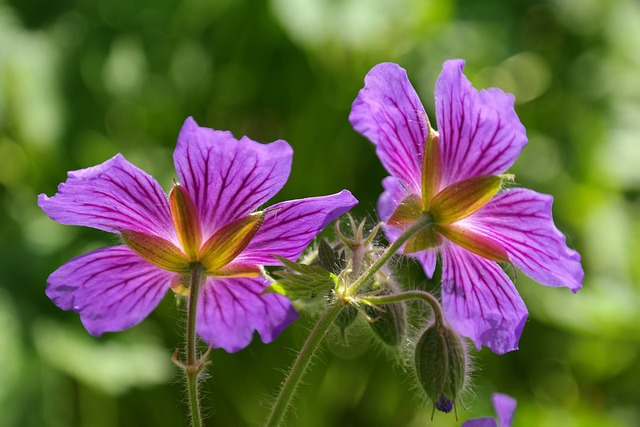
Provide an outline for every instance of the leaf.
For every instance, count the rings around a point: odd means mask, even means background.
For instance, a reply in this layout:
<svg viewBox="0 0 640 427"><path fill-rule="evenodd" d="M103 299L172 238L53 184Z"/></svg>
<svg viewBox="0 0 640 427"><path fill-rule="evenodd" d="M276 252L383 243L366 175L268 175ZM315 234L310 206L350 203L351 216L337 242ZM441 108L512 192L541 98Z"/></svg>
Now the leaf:
<svg viewBox="0 0 640 427"><path fill-rule="evenodd" d="M285 296L292 300L307 298L312 298L326 294L335 287L338 277L330 272L319 266L312 266L304 264L299 264L278 256L276 256L287 268L287 270L280 270L272 273L276 281L263 291L263 294L270 293L277 293Z"/></svg>
<svg viewBox="0 0 640 427"><path fill-rule="evenodd" d="M318 248L318 264L330 272L337 274L346 267L346 262L344 252L340 252L334 249L325 239L321 239Z"/></svg>

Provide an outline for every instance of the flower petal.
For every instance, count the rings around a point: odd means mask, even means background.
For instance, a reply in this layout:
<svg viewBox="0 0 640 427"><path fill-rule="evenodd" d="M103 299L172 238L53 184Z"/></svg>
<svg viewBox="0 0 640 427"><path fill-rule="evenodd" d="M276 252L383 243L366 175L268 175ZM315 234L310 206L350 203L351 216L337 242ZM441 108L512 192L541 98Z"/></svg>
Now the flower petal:
<svg viewBox="0 0 640 427"><path fill-rule="evenodd" d="M377 206L377 210L380 220L386 223L400 204L409 196L413 194L417 195L419 193L409 193L402 185L398 179L392 176L382 179L382 185L385 191L383 192L378 200Z"/></svg>
<svg viewBox="0 0 640 427"><path fill-rule="evenodd" d="M495 409L498 416L499 423L499 427L511 427L517 403L517 401L508 395L497 393L492 394L492 401Z"/></svg>
<svg viewBox="0 0 640 427"><path fill-rule="evenodd" d="M381 220L385 222L389 219L402 201L411 194L407 191L395 177L390 176L383 179L382 184L385 190L380 197L377 204L377 211ZM422 266L427 277L432 278L435 270L437 254L436 250L430 249L412 253L406 255L417 260ZM383 226L383 230L388 240L392 242L396 240L403 230L389 226Z"/></svg>
<svg viewBox="0 0 640 427"><path fill-rule="evenodd" d="M501 354L517 349L520 336L528 314L523 301L508 277L496 263L477 256L453 244L449 243L442 246L443 271L442 276L442 298L446 317L458 332L474 341L479 350L483 344L488 347L495 353Z"/></svg>
<svg viewBox="0 0 640 427"><path fill-rule="evenodd" d="M527 189L510 189L500 193L481 209L458 224L478 233L489 236L509 254L509 259L528 276L544 285L557 287L566 286L575 292L581 288L584 274L580 261L580 255L575 251L567 247L565 236L555 227L552 216L552 206L553 198Z"/></svg>
<svg viewBox="0 0 640 427"><path fill-rule="evenodd" d="M43 194L38 196L38 204L50 218L62 224L86 226L110 232L129 230L161 237L178 245L170 214L167 196L157 182L150 176L127 161L122 155L118 154L100 165L80 170L69 172L67 181L58 187L58 193L50 198Z"/></svg>
<svg viewBox="0 0 640 427"><path fill-rule="evenodd" d="M72 310L79 314L86 329L93 335L98 336L105 332L112 332L126 329L142 321L157 306L177 275L160 269L145 261L125 246L115 246L96 250L71 260L52 273L47 280L46 295L59 307L64 310Z"/></svg>
<svg viewBox="0 0 640 427"><path fill-rule="evenodd" d="M349 119L353 127L377 146L376 151L383 165L389 173L399 179L415 193L420 194L422 186L421 181L422 160L429 129L425 109L411 84L404 69L393 63L381 63L372 68L365 78L365 86L359 93L353 104Z"/></svg>
<svg viewBox="0 0 640 427"><path fill-rule="evenodd" d="M236 259L237 262L259 265L282 265L273 255L277 255L292 260L296 260L315 236L331 222L351 209L358 202L349 191L344 190L339 193L327 196L302 199L283 202L272 206L265 210L266 216L264 222L247 247Z"/></svg>
<svg viewBox="0 0 640 427"><path fill-rule="evenodd" d="M416 259L421 265L426 276L430 279L432 278L436 267L437 253L437 249L429 249L407 255Z"/></svg>
<svg viewBox="0 0 640 427"><path fill-rule="evenodd" d="M514 110L514 96L495 88L479 91L474 89L463 73L464 60L452 60L444 63L443 70L436 83L435 94L437 122L441 145L442 179L441 184L443 188L459 181L480 175L500 175L512 165L527 142L525 130Z"/></svg>
<svg viewBox="0 0 640 427"><path fill-rule="evenodd" d="M274 340L282 331L287 326L298 318L298 314L287 298L277 294L261 294L269 283L263 276L258 278L208 279L201 291L197 313L197 332L206 343L211 343L214 348L222 348L231 353L245 348L252 341L254 330L259 333L263 342L268 343Z"/></svg>
<svg viewBox="0 0 640 427"><path fill-rule="evenodd" d="M230 132L215 130L198 126L192 118L188 118L181 129L174 155L175 166L181 182L186 188L198 209L203 230L203 241L207 240L217 229L236 219L246 216L272 197L283 187L290 173L293 151L287 142L281 140L268 144L261 144L244 137L237 141Z"/></svg>
<svg viewBox="0 0 640 427"><path fill-rule="evenodd" d="M482 418L471 419L466 421L462 424L462 427L498 427L494 418L486 417Z"/></svg>

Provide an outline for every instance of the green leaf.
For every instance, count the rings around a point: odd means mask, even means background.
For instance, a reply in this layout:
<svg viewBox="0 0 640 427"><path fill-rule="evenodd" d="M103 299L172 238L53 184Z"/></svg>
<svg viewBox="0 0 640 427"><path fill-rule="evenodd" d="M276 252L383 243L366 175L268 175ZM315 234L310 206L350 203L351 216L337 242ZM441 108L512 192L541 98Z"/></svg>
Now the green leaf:
<svg viewBox="0 0 640 427"><path fill-rule="evenodd" d="M276 281L264 290L262 294L271 293L277 293L285 296L292 300L307 298L313 298L321 295L325 295L335 287L338 277L323 268L319 266L311 266L304 264L299 264L281 257L276 256L288 269L273 272L272 275Z"/></svg>

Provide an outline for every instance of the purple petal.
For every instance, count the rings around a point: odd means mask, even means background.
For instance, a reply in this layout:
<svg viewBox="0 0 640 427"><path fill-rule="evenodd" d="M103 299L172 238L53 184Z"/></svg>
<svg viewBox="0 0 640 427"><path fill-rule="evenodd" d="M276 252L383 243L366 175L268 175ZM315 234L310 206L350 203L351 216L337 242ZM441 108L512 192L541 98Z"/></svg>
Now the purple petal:
<svg viewBox="0 0 640 427"><path fill-rule="evenodd" d="M197 313L197 332L206 343L211 343L214 348L222 348L231 353L243 349L252 341L254 330L258 331L263 342L268 343L274 340L284 328L297 319L298 315L287 298L274 293L260 295L269 283L264 277L256 278L208 279L201 291Z"/></svg>
<svg viewBox="0 0 640 427"><path fill-rule="evenodd" d="M472 419L465 421L462 425L462 427L498 427L494 418L486 417L483 418L480 418Z"/></svg>
<svg viewBox="0 0 640 427"><path fill-rule="evenodd" d="M112 332L126 329L142 321L157 306L175 278L175 274L160 269L143 260L126 246L116 246L96 250L71 260L59 268L48 277L46 294L57 306L64 310L72 310L79 314L86 329L93 335L98 336L105 332Z"/></svg>
<svg viewBox="0 0 640 427"><path fill-rule="evenodd" d="M437 250L431 249L417 252L407 255L417 260L421 265L426 276L430 279L432 278L436 267L437 254Z"/></svg>
<svg viewBox="0 0 640 427"><path fill-rule="evenodd" d="M518 342L528 314L525 305L514 286L501 268L495 262L487 260L451 243L445 243L442 247L443 272L442 277L442 298L446 317L458 332L474 341L478 349L484 344L497 354L501 354L518 349Z"/></svg>
<svg viewBox="0 0 640 427"><path fill-rule="evenodd" d="M499 427L511 427L517 403L517 401L511 397L504 394L496 393L492 395L492 399L494 407L498 416L499 423Z"/></svg>
<svg viewBox="0 0 640 427"><path fill-rule="evenodd" d="M464 60L452 60L444 63L442 72L436 84L435 95L438 130L440 135L442 170L442 180L441 185L445 187L471 177L488 174L494 175L503 173L512 165L527 142L525 130L514 110L514 97L495 88L479 91L475 90L463 74Z"/></svg>
<svg viewBox="0 0 640 427"><path fill-rule="evenodd" d="M377 209L378 214L381 221L386 222L391 216L401 202L411 194L401 183L398 179L392 176L382 179L382 185L385 191L381 195L378 200ZM416 195L420 193L412 193Z"/></svg>
<svg viewBox="0 0 640 427"><path fill-rule="evenodd" d="M203 228L203 241L211 236L215 230L234 220L246 216L272 197L283 187L290 173L293 151L287 142L281 140L268 144L261 144L244 137L237 141L230 132L215 130L198 126L192 118L188 118L181 129L174 155L175 166L180 180L191 196L198 210Z"/></svg>
<svg viewBox="0 0 640 427"><path fill-rule="evenodd" d="M349 119L353 127L376 145L376 152L382 163L389 173L399 179L414 192L420 193L421 185L421 167L425 144L428 133L427 116L420 100L410 82L404 69L393 63L381 63L372 68L365 78L365 86L359 93L353 104Z"/></svg>
<svg viewBox="0 0 640 427"><path fill-rule="evenodd" d="M459 223L484 235L489 235L506 250L512 262L531 278L545 285L557 287L566 286L575 292L581 288L584 274L580 261L580 255L575 251L567 247L565 236L555 227L552 216L552 206L553 198L527 189L509 189L498 194L487 204L470 217Z"/></svg>
<svg viewBox="0 0 640 427"><path fill-rule="evenodd" d="M339 193L327 196L302 199L283 202L267 208L264 222L250 243L236 259L237 262L258 265L280 265L280 262L272 255L277 255L292 260L296 260L315 236L332 221L349 210L358 203L349 191L344 190Z"/></svg>
<svg viewBox="0 0 640 427"><path fill-rule="evenodd" d="M130 230L161 237L172 242L177 243L166 194L153 178L127 161L122 155L118 154L100 165L80 170L69 172L67 181L58 187L58 193L50 198L43 194L38 196L38 204L50 218L62 224L86 226L110 232Z"/></svg>
<svg viewBox="0 0 640 427"><path fill-rule="evenodd" d="M382 183L384 191L378 200L377 211L379 216L382 221L387 221L401 202L410 194L408 192L395 177L390 176L383 179ZM432 278L435 270L437 254L436 250L426 250L409 254L408 256L417 260L421 265L427 277ZM383 230L388 240L394 242L403 231L397 228L389 226L384 226Z"/></svg>

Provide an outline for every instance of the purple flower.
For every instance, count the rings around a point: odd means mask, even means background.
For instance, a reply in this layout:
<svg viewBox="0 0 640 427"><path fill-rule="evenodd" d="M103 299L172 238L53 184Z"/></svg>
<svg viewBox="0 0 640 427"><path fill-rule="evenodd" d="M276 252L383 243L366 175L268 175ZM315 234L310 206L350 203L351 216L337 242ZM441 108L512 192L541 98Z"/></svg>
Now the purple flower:
<svg viewBox="0 0 640 427"><path fill-rule="evenodd" d="M192 118L187 118L179 135L174 160L179 180L168 196L153 178L127 161L119 154L100 165L68 173L68 181L59 186L57 194L50 198L43 194L39 196L39 205L50 218L63 224L88 226L120 235L125 245L99 249L71 260L51 274L47 282L46 295L60 308L77 312L87 330L93 335L126 329L142 321L158 304L169 288L180 294L188 294L188 277L193 265L202 264L208 278L200 291L197 318L197 332L204 341L233 352L247 347L256 329L264 342L270 342L298 316L288 299L276 294L260 295L269 283L262 275L260 266L280 264L273 255L295 260L319 231L358 202L347 190L333 195L282 202L261 211L254 211L281 190L289 175L293 151L285 140L263 145L244 137L238 141L228 132L199 127Z"/></svg>
<svg viewBox="0 0 640 427"><path fill-rule="evenodd" d="M507 395L496 393L492 395L492 401L496 412L498 416L498 423L496 423L495 419L488 417L468 420L463 423L462 427L511 427L516 406L516 400Z"/></svg>
<svg viewBox="0 0 640 427"><path fill-rule="evenodd" d="M583 274L579 254L566 246L565 238L555 227L551 214L552 197L524 189L502 189L503 174L514 162L527 141L524 129L513 108L513 96L494 88L477 92L463 74L463 60L446 61L435 88L437 132L431 128L424 109L404 70L396 64L385 63L375 66L365 78L365 85L354 102L350 116L353 127L374 143L381 162L391 175L383 180L384 191L378 202L378 214L386 223L385 234L392 241L421 217L431 224L404 244L403 252L417 259L422 265L427 276L432 277L438 253L442 262L442 295L445 314L459 333L472 339L478 348L485 344L498 354L516 349L528 312L515 287L498 263L512 263L533 279L547 286L567 286L575 292L582 286Z"/></svg>

